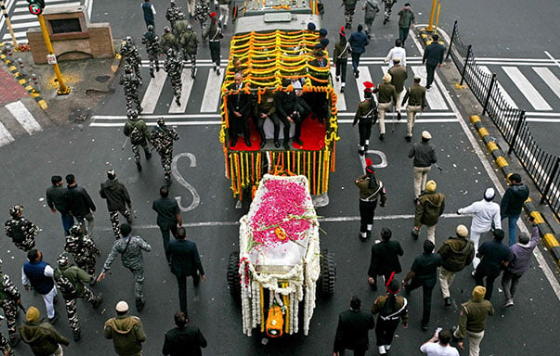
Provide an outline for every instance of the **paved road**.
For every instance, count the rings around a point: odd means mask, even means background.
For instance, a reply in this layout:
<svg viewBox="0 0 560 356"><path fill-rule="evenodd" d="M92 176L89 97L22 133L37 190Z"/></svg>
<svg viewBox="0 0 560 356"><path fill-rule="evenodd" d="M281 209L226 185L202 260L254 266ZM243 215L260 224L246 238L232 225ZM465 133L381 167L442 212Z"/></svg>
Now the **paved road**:
<svg viewBox="0 0 560 356"><path fill-rule="evenodd" d="M153 115L147 115L147 121L153 124L155 116L166 115L176 124L181 140L176 144L175 155L177 168L170 194L181 199L181 207L192 207L196 195L181 184L181 178L190 184L200 199L199 205L182 213L190 238L198 244L208 279L197 291L189 284L189 309L193 323L199 325L209 341L207 355L323 355L330 354L338 313L346 309L351 293L359 294L367 308L377 295L369 290L366 279L370 248L374 241L360 242L357 237L358 221L357 193L352 180L362 172L362 164L356 152L357 132L348 124L359 98L356 80L350 78L345 98L347 110L341 110L340 142L337 148L337 171L331 175L329 206L317 210L325 218L320 225L328 234L322 235L321 246L335 253L338 275L335 295L330 298L319 297L308 336L297 335L263 345L258 335L249 338L241 333L241 314L228 292L225 273L228 255L238 247L238 228L235 222L246 212L247 206L237 210L223 171L223 153L217 138L219 130L217 111L208 112L209 118L198 115L207 92L208 67L202 67L189 97L189 104L182 114L170 114L167 105L171 103L171 90L167 84L158 97L149 98L156 101ZM129 145L121 152L124 137L121 132L124 112L121 89L107 97L92 120L83 127L71 126L48 129L32 137L24 137L0 149L1 161L8 163L0 179L3 207L21 203L26 206L25 215L44 228L36 245L45 252L45 260L53 263L62 246L59 217L50 213L43 199L51 175L73 173L94 198L97 205L95 237L105 257L112 243L112 234L104 203L97 195L98 186L105 178L105 170L114 168L122 182L128 186L137 214L133 229L152 244L153 251L146 256L146 308L140 314L149 338L145 346L145 355L160 354L164 331L172 327L172 314L178 307L176 284L164 261L161 239L150 207L164 178L155 156L140 174L136 172ZM471 141L464 114L456 112L454 104L447 99L446 86L438 85L431 92L441 94L445 107L438 109L433 103L417 124L416 132L426 129L432 132L443 172L433 171L430 176L438 182L439 190L447 196L447 215L438 225L437 244L452 233L459 222L469 225L469 218L452 214L459 208L481 198L484 189L498 182L479 150ZM488 323L487 335L482 344L484 355L549 355L557 333L558 301L536 260L533 266L521 282L516 306L507 310L500 308L504 294L495 290L494 299L497 313ZM421 244L408 237L412 222L413 204L411 161L406 156L410 145L403 139L405 126L397 122L394 134L388 133L386 141L378 142L374 128L372 149L384 153L369 153L376 163L386 163L386 167L377 169L379 178L387 185L389 201L384 209L379 208L373 236L384 226L390 227L406 251L401 263L406 271L421 249ZM71 355L113 354L112 345L101 336L103 322L112 315L115 303L123 298L133 305L133 283L131 275L116 260L110 276L94 288L107 296L101 312L94 312L84 302L79 305L83 328L83 340L68 350ZM450 327L457 323L458 304L466 300L475 283L466 271L458 275L452 290L454 305L446 309L437 289L434 293L431 328L438 326ZM429 336L420 330L421 294L418 290L410 298L411 325L408 330L398 329L393 354L410 356ZM378 82L383 71L379 58L390 48L396 28L394 21L379 32L367 54L371 59L363 63L374 80ZM2 269L17 282L24 254L4 238L0 242L0 256L4 262ZM37 305L44 312L41 298L24 292L24 305ZM55 326L67 336L72 334L62 317ZM409 40L409 56L418 57L420 53ZM17 348L18 354L30 354L23 344ZM336 5L329 3L327 11L333 12ZM63 305L57 305L57 311L64 313Z"/></svg>

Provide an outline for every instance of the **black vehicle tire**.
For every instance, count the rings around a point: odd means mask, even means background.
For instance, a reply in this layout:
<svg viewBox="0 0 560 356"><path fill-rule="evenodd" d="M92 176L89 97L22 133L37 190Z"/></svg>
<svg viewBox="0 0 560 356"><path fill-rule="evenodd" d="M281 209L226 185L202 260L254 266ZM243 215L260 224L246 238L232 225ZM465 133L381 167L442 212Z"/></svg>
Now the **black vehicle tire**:
<svg viewBox="0 0 560 356"><path fill-rule="evenodd" d="M321 292L325 295L332 295L335 289L336 273L336 265L334 262L334 257L333 253L328 252L328 250L324 250L321 255L321 265L320 284L320 288Z"/></svg>
<svg viewBox="0 0 560 356"><path fill-rule="evenodd" d="M235 299L240 300L241 296L241 279L239 275L239 252L235 251L230 254L228 263L227 274L228 288L230 292Z"/></svg>

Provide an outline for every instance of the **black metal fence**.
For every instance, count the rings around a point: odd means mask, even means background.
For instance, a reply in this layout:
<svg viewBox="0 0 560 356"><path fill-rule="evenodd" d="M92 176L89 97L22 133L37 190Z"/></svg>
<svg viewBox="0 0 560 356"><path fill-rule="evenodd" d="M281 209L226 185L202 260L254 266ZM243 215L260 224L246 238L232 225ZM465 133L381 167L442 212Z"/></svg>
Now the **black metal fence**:
<svg viewBox="0 0 560 356"><path fill-rule="evenodd" d="M559 172L560 158L545 151L534 139L525 120L525 111L509 105L502 94L495 74L486 73L477 65L475 56L471 45L464 45L459 32L457 21L455 21L446 59L451 58L461 75L461 86L465 82L483 107L483 115L487 114L493 121L509 145L508 155L514 152L526 170L530 175L541 194L541 203L548 203L558 219L560 219L560 176Z"/></svg>

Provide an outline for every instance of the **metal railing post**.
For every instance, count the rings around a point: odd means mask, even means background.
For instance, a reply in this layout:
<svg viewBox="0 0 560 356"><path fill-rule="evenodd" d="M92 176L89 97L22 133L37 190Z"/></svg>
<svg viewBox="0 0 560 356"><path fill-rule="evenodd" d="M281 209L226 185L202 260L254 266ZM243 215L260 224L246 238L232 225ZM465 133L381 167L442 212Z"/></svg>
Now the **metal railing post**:
<svg viewBox="0 0 560 356"><path fill-rule="evenodd" d="M468 48L466 57L464 67L462 71L460 85L463 85L464 78L466 73L466 69L468 65L468 62L470 58L471 54L472 45L469 45Z"/></svg>
<svg viewBox="0 0 560 356"><path fill-rule="evenodd" d="M514 149L516 141L517 138L523 122L525 117L525 112L526 111L522 110L518 121L516 127L514 134L513 138L512 136L512 141L510 144L508 151L508 155L510 155Z"/></svg>
<svg viewBox="0 0 560 356"><path fill-rule="evenodd" d="M494 73L493 72L490 84L483 106L483 110L482 115L485 115L487 111L487 108L488 104L491 94L491 92L495 83L496 79L496 74Z"/></svg>
<svg viewBox="0 0 560 356"><path fill-rule="evenodd" d="M545 201L553 181L553 180L557 173L559 168L560 162L560 157L557 157L556 160L553 170L551 174L548 178L548 180L540 201L540 204L543 204Z"/></svg>
<svg viewBox="0 0 560 356"><path fill-rule="evenodd" d="M457 20L455 20L453 29L452 34L451 36L448 50L445 60L448 60L452 49L452 47L455 37L457 29Z"/></svg>

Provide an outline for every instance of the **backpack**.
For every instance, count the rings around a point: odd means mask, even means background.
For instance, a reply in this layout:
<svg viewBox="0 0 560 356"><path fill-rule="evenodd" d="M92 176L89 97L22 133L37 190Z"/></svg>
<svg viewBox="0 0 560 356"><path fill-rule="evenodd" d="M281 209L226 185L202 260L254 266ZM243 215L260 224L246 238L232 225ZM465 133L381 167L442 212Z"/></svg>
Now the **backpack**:
<svg viewBox="0 0 560 356"><path fill-rule="evenodd" d="M138 127L134 124L126 122L123 132L125 135L130 137L132 145L133 144L139 144L143 142L144 140L144 136Z"/></svg>

